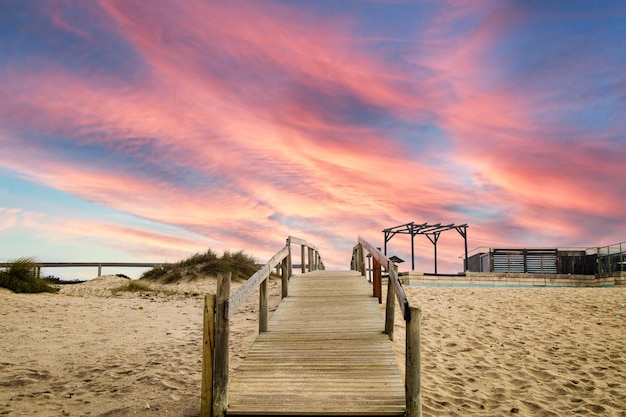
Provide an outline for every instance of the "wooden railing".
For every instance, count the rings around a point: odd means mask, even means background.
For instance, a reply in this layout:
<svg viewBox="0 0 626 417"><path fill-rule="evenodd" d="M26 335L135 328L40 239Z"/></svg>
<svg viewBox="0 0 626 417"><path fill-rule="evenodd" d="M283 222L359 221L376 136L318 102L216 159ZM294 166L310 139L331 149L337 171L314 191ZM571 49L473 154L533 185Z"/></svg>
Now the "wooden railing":
<svg viewBox="0 0 626 417"><path fill-rule="evenodd" d="M202 378L201 399L201 417L211 416L220 417L225 415L228 402L229 337L230 329L229 321L250 295L259 289L259 332L266 332L268 324L268 279L272 270L279 266L282 285L281 294L284 299L288 294L288 283L292 273L292 245L301 245L300 256L302 273L306 272L307 266L309 271L324 269L324 265L316 247L304 240L289 236L286 245L273 256L235 292L230 296L230 273L218 275L217 289L216 294L205 295L204 318Z"/></svg>
<svg viewBox="0 0 626 417"><path fill-rule="evenodd" d="M102 276L102 267L129 267L152 268L160 266L170 265L169 263L155 262L34 262L35 268L34 276L41 277L41 268L51 268L55 267L59 268L80 267L98 267L98 277ZM0 268L9 268L13 263L11 262L4 263L0 263Z"/></svg>
<svg viewBox="0 0 626 417"><path fill-rule="evenodd" d="M351 265L352 269L360 271L362 275L366 276L366 252L370 254L374 262L374 270L383 266L389 275L387 291L385 321L385 332L393 341L394 333L395 298L400 306L403 317L406 322L405 381L406 405L406 417L422 417L421 372L420 360L421 354L421 328L421 309L410 306L399 277L396 265L378 250L359 236L358 243L354 248ZM374 295L380 297L380 291L376 295L376 286L381 283L380 276L374 280Z"/></svg>

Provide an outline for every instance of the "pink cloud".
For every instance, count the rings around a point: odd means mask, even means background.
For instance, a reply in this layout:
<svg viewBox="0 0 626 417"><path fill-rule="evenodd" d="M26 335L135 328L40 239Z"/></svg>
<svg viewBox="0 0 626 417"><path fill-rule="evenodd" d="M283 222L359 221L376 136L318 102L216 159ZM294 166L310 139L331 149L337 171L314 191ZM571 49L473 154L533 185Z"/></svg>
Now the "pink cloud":
<svg viewBox="0 0 626 417"><path fill-rule="evenodd" d="M611 217L624 200L597 179L619 175L623 158L610 156L607 145L583 136L569 144L564 158L563 142L553 139L566 130L558 124L537 123L537 113L548 99L518 83L498 82L489 53L502 31L520 20L519 11L494 11L462 2L436 15L421 42L406 54L407 63L392 64L367 48L369 40L355 37L357 22L340 16L318 20L288 4L239 2L215 3L192 0L179 3L103 1L85 6L108 22L142 59L141 80L133 83L98 73L89 74L61 68L1 70L10 82L0 86L0 115L10 125L0 138L6 160L1 165L46 185L119 210L200 233L230 248L249 248L261 256L271 256L274 244L292 233L328 246L363 233L380 240L380 229L410 220L466 223L469 210L480 213L469 235L478 242L501 239L503 223L523 231L540 229L551 237L583 232L564 213L573 210L583 215ZM439 154L411 152L386 125L351 118L351 104L402 123L436 124L450 144ZM45 147L45 139L27 140L12 132L28 128L39 138L62 138L67 146L103 149L103 160L72 160ZM59 11L51 16L55 27L73 32L72 23ZM155 237L118 230L140 244ZM155 250L175 247L177 243L165 237ZM459 35L448 29L457 25L475 28ZM136 160L141 166L115 162L126 157ZM342 266L349 253L331 259Z"/></svg>
<svg viewBox="0 0 626 417"><path fill-rule="evenodd" d="M15 227L18 223L21 216L22 210L15 208L0 207L0 231L5 231Z"/></svg>
<svg viewBox="0 0 626 417"><path fill-rule="evenodd" d="M437 70L436 77L446 81L449 98L438 103L441 126L448 132L464 162L491 191L485 190L480 199L489 197L496 206L511 208L512 222L528 232L541 233L565 239L581 240L588 231L575 223L567 213L574 211L580 215L609 218L617 216L616 208L624 204L624 195L610 189L615 183L601 178L615 178L623 172L619 156L625 153L618 147L617 154L610 154L611 143L599 139L596 132L581 133L555 119L543 121L536 116L546 109L556 115L561 110L567 110L571 103L561 102L539 90L511 80L498 80L498 73L491 74L487 64L498 68L490 54L508 26L517 25L524 16L518 9L498 10L485 18L469 36L463 39L450 38L440 41L432 55L421 62ZM557 77L557 73L546 73L545 77Z"/></svg>

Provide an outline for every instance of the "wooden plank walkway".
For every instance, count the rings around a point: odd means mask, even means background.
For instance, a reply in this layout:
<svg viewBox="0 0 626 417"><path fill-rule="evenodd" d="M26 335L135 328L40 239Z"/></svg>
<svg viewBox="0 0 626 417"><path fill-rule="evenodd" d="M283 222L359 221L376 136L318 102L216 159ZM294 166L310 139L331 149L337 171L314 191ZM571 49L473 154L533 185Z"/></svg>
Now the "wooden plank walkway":
<svg viewBox="0 0 626 417"><path fill-rule="evenodd" d="M405 389L388 336L384 332L384 318L377 300L373 298L371 286L357 271L316 271L306 274L293 276L289 282L289 296L283 300L269 322L268 332L260 334L239 369L233 374L229 392L228 415L269 415L396 416L405 414Z"/></svg>

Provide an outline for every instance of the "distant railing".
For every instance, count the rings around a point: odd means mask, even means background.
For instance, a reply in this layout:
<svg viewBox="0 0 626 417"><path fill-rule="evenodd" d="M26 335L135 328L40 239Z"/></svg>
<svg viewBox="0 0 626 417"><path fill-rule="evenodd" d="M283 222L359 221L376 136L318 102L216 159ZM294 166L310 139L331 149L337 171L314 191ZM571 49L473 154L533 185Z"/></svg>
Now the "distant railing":
<svg viewBox="0 0 626 417"><path fill-rule="evenodd" d="M201 417L207 417L212 416L216 417L225 415L228 404L229 335L230 327L229 321L250 295L259 289L259 332L266 332L268 325L268 305L269 295L267 283L269 275L273 269L279 267L282 285L281 294L283 299L288 296L288 283L292 273L292 245L301 245L300 262L302 274L306 272L307 266L309 271L325 269L322 260L316 247L304 240L289 236L285 246L274 255L234 293L230 295L231 273L218 275L217 290L215 295L205 295L204 318L202 379L201 396Z"/></svg>
<svg viewBox="0 0 626 417"><path fill-rule="evenodd" d="M385 332L392 341L394 334L395 297L401 307L406 326L405 381L406 417L422 417L421 368L421 335L421 309L410 306L398 274L396 265L378 250L359 236L358 243L354 248L351 265L351 269L359 271L364 277L366 273L366 252L370 254L373 260L373 276L374 296L378 297L380 303L382 291L381 266L385 268L389 275L387 291L385 321Z"/></svg>
<svg viewBox="0 0 626 417"><path fill-rule="evenodd" d="M600 276L618 272L622 273L626 271L626 242L622 242L614 244L595 248L587 251L589 252L594 250L597 257L597 274Z"/></svg>
<svg viewBox="0 0 626 417"><path fill-rule="evenodd" d="M36 266L35 276L40 277L41 273L41 268L51 268L56 267L60 268L77 267L98 267L98 277L102 276L102 267L135 267L152 268L171 264L168 263L148 262L139 263L141 262L33 262ZM6 268L12 266L11 261L6 263L0 263L0 268Z"/></svg>

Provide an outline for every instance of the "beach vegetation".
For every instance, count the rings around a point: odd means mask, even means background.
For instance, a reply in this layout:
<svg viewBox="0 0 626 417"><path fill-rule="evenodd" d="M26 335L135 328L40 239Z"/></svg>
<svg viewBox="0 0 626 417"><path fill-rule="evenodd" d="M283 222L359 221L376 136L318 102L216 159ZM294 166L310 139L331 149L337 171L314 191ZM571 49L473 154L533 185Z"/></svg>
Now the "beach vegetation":
<svg viewBox="0 0 626 417"><path fill-rule="evenodd" d="M235 252L225 251L222 256L217 255L213 250L209 249L207 252L194 254L190 257L175 264L161 265L145 272L140 279L165 284L175 283L184 280L191 281L205 277L214 277L220 273L226 273L231 272L233 280L245 280L255 273L259 268L254 258L243 251L239 251Z"/></svg>
<svg viewBox="0 0 626 417"><path fill-rule="evenodd" d="M80 284L86 282L85 280L76 279L70 280L64 280L60 278L55 276L49 275L50 276L43 277L42 280L48 284L61 285L67 285Z"/></svg>
<svg viewBox="0 0 626 417"><path fill-rule="evenodd" d="M8 266L0 270L0 287L6 288L16 293L35 293L48 292L52 293L60 291L59 289L46 283L43 279L37 277L37 271L39 266L35 259L31 257L23 257L10 261Z"/></svg>
<svg viewBox="0 0 626 417"><path fill-rule="evenodd" d="M126 284L115 288L111 288L111 292L115 294L122 292L151 292L154 290L148 284L144 282L140 282L136 280L131 280Z"/></svg>

